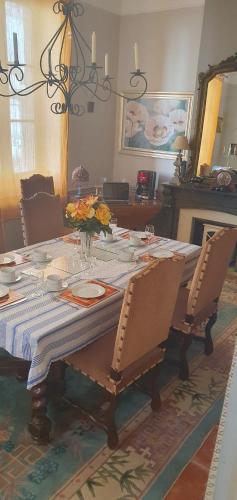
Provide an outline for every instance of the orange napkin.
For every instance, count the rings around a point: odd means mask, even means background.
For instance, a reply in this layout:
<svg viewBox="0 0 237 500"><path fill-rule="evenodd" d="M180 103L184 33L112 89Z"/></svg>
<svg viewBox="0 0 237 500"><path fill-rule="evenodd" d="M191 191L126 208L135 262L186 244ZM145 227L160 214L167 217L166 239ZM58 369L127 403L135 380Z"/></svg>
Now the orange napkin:
<svg viewBox="0 0 237 500"><path fill-rule="evenodd" d="M157 259L158 258L151 256L153 255L148 254L144 254L140 256L139 255L139 260L143 261L144 262L151 262Z"/></svg>
<svg viewBox="0 0 237 500"><path fill-rule="evenodd" d="M161 259L164 257L155 256L153 256L149 254L144 254L140 256L139 259L140 260L144 262L151 262L160 258ZM173 251L172 252L173 255L169 257L165 257L167 259L174 257L172 256L184 257L183 255Z"/></svg>
<svg viewBox="0 0 237 500"><path fill-rule="evenodd" d="M28 261L29 261L29 259L22 255L15 253L11 252L10 256L14 256L15 261L13 263L7 264L0 264L0 268L3 267L11 267L22 264ZM8 255L6 254L5 254L6 256Z"/></svg>
<svg viewBox="0 0 237 500"><path fill-rule="evenodd" d="M67 290L59 294L59 298L65 299L69 301L84 307L88 308L96 304L102 300L106 299L119 291L118 289L103 282L95 280L90 280L92 281L88 281L88 283L95 284L102 286L105 288L105 293L102 297L86 299L82 298L73 296L71 290Z"/></svg>
<svg viewBox="0 0 237 500"><path fill-rule="evenodd" d="M5 298L0 299L0 308L8 304L13 303L24 297L23 295L16 292L12 290L10 290L9 295Z"/></svg>

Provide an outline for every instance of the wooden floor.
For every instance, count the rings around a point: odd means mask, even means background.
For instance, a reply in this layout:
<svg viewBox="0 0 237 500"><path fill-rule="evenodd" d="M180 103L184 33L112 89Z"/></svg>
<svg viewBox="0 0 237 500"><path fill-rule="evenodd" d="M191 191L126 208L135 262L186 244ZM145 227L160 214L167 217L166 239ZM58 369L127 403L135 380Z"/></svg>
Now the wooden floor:
<svg viewBox="0 0 237 500"><path fill-rule="evenodd" d="M209 434L198 451L177 479L168 493L165 498L165 500L182 500L185 498L195 500L203 500L205 495L206 486L211 462L215 444L218 426L215 426Z"/></svg>

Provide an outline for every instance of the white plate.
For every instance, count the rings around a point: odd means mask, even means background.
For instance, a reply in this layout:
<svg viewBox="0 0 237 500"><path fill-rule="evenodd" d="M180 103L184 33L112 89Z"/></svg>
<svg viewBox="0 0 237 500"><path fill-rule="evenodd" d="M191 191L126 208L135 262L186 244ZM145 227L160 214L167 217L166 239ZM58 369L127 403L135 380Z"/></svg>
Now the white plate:
<svg viewBox="0 0 237 500"><path fill-rule="evenodd" d="M140 239L147 239L147 234L144 232L140 232L136 231L132 234L134 234L134 236Z"/></svg>
<svg viewBox="0 0 237 500"><path fill-rule="evenodd" d="M47 263L51 261L53 257L49 255L44 259L41 259L41 260L37 258L36 259L32 253L30 257L33 262L38 264L42 264Z"/></svg>
<svg viewBox="0 0 237 500"><path fill-rule="evenodd" d="M140 239L140 240L136 242L137 243L131 241L129 242L130 246L136 247L140 247L145 246L145 242Z"/></svg>
<svg viewBox="0 0 237 500"><path fill-rule="evenodd" d="M0 299L4 299L3 298L8 296L9 294L9 288L3 285L0 285Z"/></svg>
<svg viewBox="0 0 237 500"><path fill-rule="evenodd" d="M7 284L14 284L19 282L22 278L22 276L20 275L18 276L17 276L15 280L7 281L1 281L1 280L0 278L0 283Z"/></svg>
<svg viewBox="0 0 237 500"><path fill-rule="evenodd" d="M160 249L161 250L158 250L152 253L149 254L152 256L158 258L169 258L173 256L174 254L173 252L169 250L165 250L164 248L164 250Z"/></svg>
<svg viewBox="0 0 237 500"><path fill-rule="evenodd" d="M104 243L113 243L119 241L119 239L117 238L113 238L112 240L104 239L100 240Z"/></svg>
<svg viewBox="0 0 237 500"><path fill-rule="evenodd" d="M13 255L0 255L0 265L6 265L6 266L15 262L15 259Z"/></svg>
<svg viewBox="0 0 237 500"><path fill-rule="evenodd" d="M68 283L65 282L62 286L62 287L56 290L54 289L55 290L50 289L50 285L47 284L47 281L46 283L46 287L47 291L52 292L60 292L68 288Z"/></svg>
<svg viewBox="0 0 237 500"><path fill-rule="evenodd" d="M133 259L127 260L126 261L123 257L119 256L118 257L118 261L121 262L128 264L130 264L137 261L138 259L135 255L131 258Z"/></svg>
<svg viewBox="0 0 237 500"><path fill-rule="evenodd" d="M87 299L100 297L104 295L106 291L104 287L99 285L87 283L86 283L79 286L72 288L72 292L73 296Z"/></svg>

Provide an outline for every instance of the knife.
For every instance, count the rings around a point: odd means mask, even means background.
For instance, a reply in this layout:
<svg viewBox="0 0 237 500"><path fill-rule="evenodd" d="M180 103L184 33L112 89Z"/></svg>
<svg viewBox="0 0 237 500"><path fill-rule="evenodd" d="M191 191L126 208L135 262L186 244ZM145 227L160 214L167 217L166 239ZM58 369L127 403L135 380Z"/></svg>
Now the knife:
<svg viewBox="0 0 237 500"><path fill-rule="evenodd" d="M26 301L27 299L27 297L22 297L24 298L21 298L15 301L5 305L6 306L2 305L4 306L0 306L0 313L1 311L2 310L3 310L11 306L13 306L22 302Z"/></svg>

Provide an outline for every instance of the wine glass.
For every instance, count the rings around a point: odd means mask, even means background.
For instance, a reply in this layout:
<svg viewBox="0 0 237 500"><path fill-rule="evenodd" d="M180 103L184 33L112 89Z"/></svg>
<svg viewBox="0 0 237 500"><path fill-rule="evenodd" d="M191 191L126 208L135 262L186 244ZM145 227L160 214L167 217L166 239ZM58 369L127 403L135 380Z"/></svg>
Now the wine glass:
<svg viewBox="0 0 237 500"><path fill-rule="evenodd" d="M149 224L145 226L145 233L148 240L150 240L153 236L154 238L155 230L154 225L150 224Z"/></svg>
<svg viewBox="0 0 237 500"><path fill-rule="evenodd" d="M29 298L31 298L42 297L45 293L45 275L44 273L47 266L47 263L46 265L42 263L35 263L34 267L31 273L31 278L32 278L35 285L33 291L29 294Z"/></svg>
<svg viewBox="0 0 237 500"><path fill-rule="evenodd" d="M116 232L116 230L118 223L118 219L116 217L112 216L110 220L110 221L109 225L112 230L112 233Z"/></svg>

